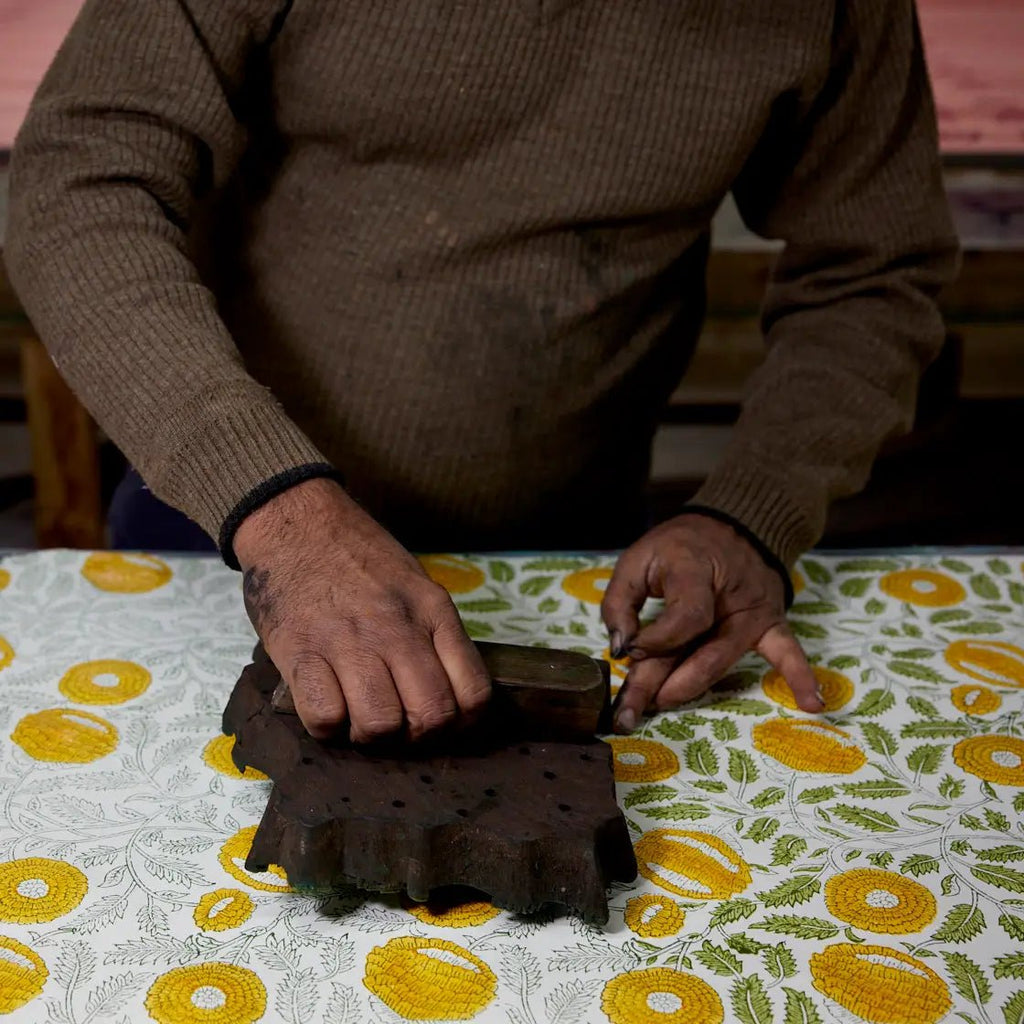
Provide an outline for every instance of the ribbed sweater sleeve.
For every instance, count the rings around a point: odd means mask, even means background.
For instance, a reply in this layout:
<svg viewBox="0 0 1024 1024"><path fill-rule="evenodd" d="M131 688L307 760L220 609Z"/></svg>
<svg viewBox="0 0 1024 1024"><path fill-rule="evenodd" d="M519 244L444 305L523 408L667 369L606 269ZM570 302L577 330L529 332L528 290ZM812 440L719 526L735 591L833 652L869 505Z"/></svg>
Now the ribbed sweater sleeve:
<svg viewBox="0 0 1024 1024"><path fill-rule="evenodd" d="M63 375L159 497L184 511L215 538L230 511L268 479L325 458L288 418L271 393L251 378L188 254L187 237L197 201L232 173L246 141L237 113L244 91L247 63L259 47L268 45L287 0L88 0L45 78L17 141L12 164L9 222L4 257L17 292Z"/></svg>
<svg viewBox="0 0 1024 1024"><path fill-rule="evenodd" d="M768 355L746 389L741 416L724 459L695 498L696 503L718 509L745 524L787 565L822 536L830 500L862 488L883 441L911 426L920 371L940 350L945 333L934 296L956 272L958 249L943 190L932 101L913 0L851 0L837 4L830 71L822 89L797 117L784 105L733 189L739 207L751 229L785 243L766 293L763 316Z"/></svg>

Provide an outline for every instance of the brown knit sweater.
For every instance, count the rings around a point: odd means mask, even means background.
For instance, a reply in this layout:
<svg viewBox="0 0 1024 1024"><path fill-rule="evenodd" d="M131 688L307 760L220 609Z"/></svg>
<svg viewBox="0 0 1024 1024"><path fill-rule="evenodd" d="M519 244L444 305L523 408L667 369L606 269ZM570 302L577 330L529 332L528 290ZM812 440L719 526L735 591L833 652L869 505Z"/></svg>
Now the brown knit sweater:
<svg viewBox="0 0 1024 1024"><path fill-rule="evenodd" d="M351 493L406 543L417 548L619 544L638 531L650 442L663 405L685 370L701 323L709 218L730 189L752 228L786 243L765 299L766 362L751 381L731 448L696 500L740 520L786 563L820 536L829 499L862 486L881 441L909 425L917 377L943 338L933 295L955 270L956 246L941 187L932 103L911 0L216 0L89 0L38 93L15 148L6 257L13 282L61 371L156 493L214 534L268 479L314 463L333 463Z"/></svg>

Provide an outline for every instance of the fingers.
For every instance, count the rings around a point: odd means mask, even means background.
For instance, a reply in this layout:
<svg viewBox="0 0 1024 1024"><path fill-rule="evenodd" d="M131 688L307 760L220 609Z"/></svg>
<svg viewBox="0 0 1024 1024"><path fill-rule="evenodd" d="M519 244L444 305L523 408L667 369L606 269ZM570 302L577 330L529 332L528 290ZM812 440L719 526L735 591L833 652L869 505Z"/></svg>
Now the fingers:
<svg viewBox="0 0 1024 1024"><path fill-rule="evenodd" d="M817 681L802 649L783 621L767 629L754 648L784 677L792 692L800 709L812 713L820 713L824 708L824 702L818 687Z"/></svg>
<svg viewBox="0 0 1024 1024"><path fill-rule="evenodd" d="M334 733L345 722L347 708L341 686L333 668L324 658L314 654L302 655L278 660L273 653L269 652L281 669L282 675L288 684L297 713L310 735L318 739L325 739Z"/></svg>
<svg viewBox="0 0 1024 1024"><path fill-rule="evenodd" d="M406 723L403 705L388 665L374 655L358 659L348 657L343 660L335 659L335 671L341 682L350 721L350 737L354 743L365 744L398 733Z"/></svg>
<svg viewBox="0 0 1024 1024"><path fill-rule="evenodd" d="M642 552L628 549L618 560L602 600L601 613L609 632L609 647L613 658L621 658L630 647L639 629L639 613L648 596L648 587L646 578L648 559Z"/></svg>
<svg viewBox="0 0 1024 1024"><path fill-rule="evenodd" d="M434 649L449 682L459 713L467 722L471 722L477 717L491 697L491 681L478 650L468 637L453 608L451 618L444 621L435 628L433 635Z"/></svg>
<svg viewBox="0 0 1024 1024"><path fill-rule="evenodd" d="M720 634L703 645L671 672L657 694L655 704L659 710L671 708L697 698L726 675L731 667L745 654L749 644L729 630Z"/></svg>
<svg viewBox="0 0 1024 1024"><path fill-rule="evenodd" d="M632 664L620 694L614 725L616 732L627 734L633 731L648 706L654 704L655 696L677 663L676 657L648 658Z"/></svg>
<svg viewBox="0 0 1024 1024"><path fill-rule="evenodd" d="M630 649L631 656L665 655L676 652L711 629L715 621L715 597L709 581L700 574L671 574L666 578L664 589L665 607L656 620L642 630L634 639Z"/></svg>

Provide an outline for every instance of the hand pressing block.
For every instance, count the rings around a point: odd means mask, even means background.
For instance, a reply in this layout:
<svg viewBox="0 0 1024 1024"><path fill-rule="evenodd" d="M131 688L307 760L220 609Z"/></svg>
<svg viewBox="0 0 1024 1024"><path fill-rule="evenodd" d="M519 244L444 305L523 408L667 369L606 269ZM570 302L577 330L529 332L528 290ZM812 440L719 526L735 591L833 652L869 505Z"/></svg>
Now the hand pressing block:
<svg viewBox="0 0 1024 1024"><path fill-rule="evenodd" d="M379 892L406 891L412 900L423 901L450 887L470 887L486 894L496 906L523 913L559 904L597 925L608 921L606 890L611 881L630 882L636 878L636 864L626 824L615 798L611 751L594 733L607 728L609 689L608 664L571 652L478 643L494 684L490 711L474 729L448 735L432 745L360 749L342 740L324 744L306 734L277 670L260 645L240 678L224 712L223 731L236 737L232 756L240 770L250 766L266 773L275 783L245 866L255 872L279 864L295 887L329 888L344 883Z"/></svg>

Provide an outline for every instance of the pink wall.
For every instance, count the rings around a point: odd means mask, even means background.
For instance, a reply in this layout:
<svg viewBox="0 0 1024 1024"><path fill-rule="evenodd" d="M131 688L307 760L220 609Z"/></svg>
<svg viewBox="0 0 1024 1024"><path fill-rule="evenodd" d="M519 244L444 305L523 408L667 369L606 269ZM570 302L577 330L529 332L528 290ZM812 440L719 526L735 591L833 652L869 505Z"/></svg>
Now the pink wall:
<svg viewBox="0 0 1024 1024"><path fill-rule="evenodd" d="M1024 151L1024 0L918 0L938 102L944 150L952 152ZM0 0L0 149L10 145L35 85L79 8L82 0Z"/></svg>

